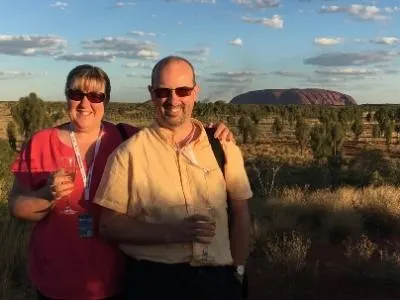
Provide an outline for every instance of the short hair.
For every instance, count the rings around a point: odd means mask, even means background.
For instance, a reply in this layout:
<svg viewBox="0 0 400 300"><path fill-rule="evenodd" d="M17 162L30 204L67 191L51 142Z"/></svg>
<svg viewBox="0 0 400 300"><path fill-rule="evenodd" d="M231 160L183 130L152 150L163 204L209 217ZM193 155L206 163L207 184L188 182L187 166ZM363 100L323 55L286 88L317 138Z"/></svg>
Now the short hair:
<svg viewBox="0 0 400 300"><path fill-rule="evenodd" d="M105 97L106 95L105 103L108 103L110 99L111 89L111 85L109 77L106 72L99 67L87 64L82 64L84 65L79 65L72 69L67 76L65 87L65 94L67 97L67 92L70 87L77 82L84 85L88 85L93 82L97 84L104 85L105 89Z"/></svg>
<svg viewBox="0 0 400 300"><path fill-rule="evenodd" d="M193 82L194 86L196 84L196 80L195 71L193 66L191 62L185 58L178 56L171 56L173 55L165 57L164 58L157 62L155 66L153 67L151 75L151 85L153 86L157 76L162 68L172 62L178 62L180 61L185 63L191 68L193 76Z"/></svg>

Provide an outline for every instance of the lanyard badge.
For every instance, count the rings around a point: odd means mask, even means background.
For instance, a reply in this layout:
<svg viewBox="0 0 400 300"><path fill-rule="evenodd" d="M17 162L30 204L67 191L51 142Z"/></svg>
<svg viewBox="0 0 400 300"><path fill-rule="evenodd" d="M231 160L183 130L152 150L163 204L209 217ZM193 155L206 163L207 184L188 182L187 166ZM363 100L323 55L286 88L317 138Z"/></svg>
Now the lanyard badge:
<svg viewBox="0 0 400 300"><path fill-rule="evenodd" d="M103 133L103 124L102 126L99 135L96 141L93 159L86 175L86 173L75 134L70 125L70 135L71 141L75 155L79 168L83 182L84 190L84 199L87 208L89 203L90 195L90 187L94 168L95 160L97 156L100 146ZM83 213L78 218L78 224L79 236L84 238L93 237L93 217L87 213Z"/></svg>

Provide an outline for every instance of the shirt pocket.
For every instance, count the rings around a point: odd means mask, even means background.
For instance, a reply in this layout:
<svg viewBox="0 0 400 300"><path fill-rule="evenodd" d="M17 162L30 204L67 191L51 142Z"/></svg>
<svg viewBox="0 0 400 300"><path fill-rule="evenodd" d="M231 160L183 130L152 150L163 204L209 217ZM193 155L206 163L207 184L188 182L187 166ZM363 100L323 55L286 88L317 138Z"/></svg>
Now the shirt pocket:
<svg viewBox="0 0 400 300"><path fill-rule="evenodd" d="M191 184L192 192L194 196L194 201L200 201L204 202L208 206L210 206L219 209L226 207L226 195L227 195L225 182L224 177L220 169L217 164L217 166L206 167L194 166L192 167L191 178Z"/></svg>

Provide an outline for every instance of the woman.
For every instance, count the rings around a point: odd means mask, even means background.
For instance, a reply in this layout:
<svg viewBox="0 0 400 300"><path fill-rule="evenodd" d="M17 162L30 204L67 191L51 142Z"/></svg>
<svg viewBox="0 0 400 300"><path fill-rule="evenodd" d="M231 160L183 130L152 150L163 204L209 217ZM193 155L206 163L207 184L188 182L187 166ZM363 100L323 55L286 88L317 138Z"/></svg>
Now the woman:
<svg viewBox="0 0 400 300"><path fill-rule="evenodd" d="M28 141L12 166L15 178L9 201L10 211L16 218L36 222L30 239L28 255L29 259L29 276L38 294L39 299L63 299L78 300L101 299L116 299L121 289L120 285L124 272L124 259L117 246L101 239L98 233L97 224L100 207L91 202L100 181L105 164L109 155L123 140L116 126L111 123L103 121L105 107L109 101L111 88L110 81L106 73L99 68L89 65L79 65L71 71L66 79L65 92L70 122L56 127L39 131ZM231 139L231 134L222 123L217 131L220 138ZM67 166L61 162L63 157L76 164L75 174L68 174ZM123 125L127 134L131 135L139 130L135 127Z"/></svg>

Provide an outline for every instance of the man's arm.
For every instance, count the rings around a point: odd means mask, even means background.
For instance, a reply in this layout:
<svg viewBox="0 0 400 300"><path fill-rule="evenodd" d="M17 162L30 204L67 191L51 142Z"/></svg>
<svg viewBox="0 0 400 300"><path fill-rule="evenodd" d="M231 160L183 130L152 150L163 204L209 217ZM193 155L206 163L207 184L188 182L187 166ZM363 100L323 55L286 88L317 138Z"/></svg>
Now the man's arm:
<svg viewBox="0 0 400 300"><path fill-rule="evenodd" d="M173 223L165 223L161 224L145 222L132 217L106 208L102 208L100 219L100 234L105 238L124 244L147 245L161 244L198 242L203 243L210 243L215 234L215 224L204 221L209 221L205 216L191 216L179 222Z"/></svg>
<svg viewBox="0 0 400 300"><path fill-rule="evenodd" d="M230 241L231 251L233 259L233 264L237 266L240 265L245 265L247 258L249 254L250 232L250 219L248 205L248 200L230 200L231 215L230 232Z"/></svg>

